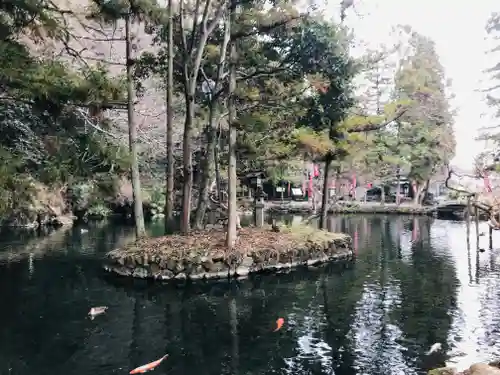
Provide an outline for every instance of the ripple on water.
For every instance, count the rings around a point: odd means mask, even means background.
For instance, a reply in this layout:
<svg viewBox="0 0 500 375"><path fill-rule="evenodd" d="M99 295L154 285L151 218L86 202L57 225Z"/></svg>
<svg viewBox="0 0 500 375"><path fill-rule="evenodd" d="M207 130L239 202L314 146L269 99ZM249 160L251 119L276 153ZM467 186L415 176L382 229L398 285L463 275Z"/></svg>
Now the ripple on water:
<svg viewBox="0 0 500 375"><path fill-rule="evenodd" d="M330 217L331 230L344 230L358 235L357 264L347 267L336 267L316 273L297 272L279 277L261 277L253 282L218 286L206 291L135 282L131 283L107 278L99 271L100 259L105 252L126 240L131 231L114 228L92 228L86 233L71 231L43 241L39 237L5 243L6 250L0 253L0 292L10 309L0 309L0 373L22 375L95 374L106 375L122 373L170 352L169 358L154 374L184 375L189 374L217 375L234 374L247 375L278 374L337 375L424 374L430 368L453 362L463 367L475 361L500 358L500 277L497 257L500 251L476 254L475 250L467 251L463 224L423 218L388 217L376 216ZM96 305L109 305L108 313L92 321L87 318L88 308ZM431 356L424 356L431 344L443 342L444 351ZM272 332L277 317L285 317L285 324L279 332ZM487 237L482 237L479 245L486 248ZM500 233L495 233L495 240L500 246Z"/></svg>
<svg viewBox="0 0 500 375"><path fill-rule="evenodd" d="M472 235L470 250L462 245L467 242L463 224L457 223L446 226L442 224L440 228L436 227L433 229L443 234L443 230L447 230L448 254L455 263L460 282L457 295L457 309L453 314L453 322L449 335L448 344L450 348L447 364L455 366L460 369L466 369L471 363L494 360L500 358L500 303L499 299L500 285L500 274L497 266L496 251L477 252L476 248L487 248L488 237L480 237L478 244ZM488 232L486 223L480 223L480 232ZM494 240L500 241L496 232ZM470 229L475 234L475 227Z"/></svg>

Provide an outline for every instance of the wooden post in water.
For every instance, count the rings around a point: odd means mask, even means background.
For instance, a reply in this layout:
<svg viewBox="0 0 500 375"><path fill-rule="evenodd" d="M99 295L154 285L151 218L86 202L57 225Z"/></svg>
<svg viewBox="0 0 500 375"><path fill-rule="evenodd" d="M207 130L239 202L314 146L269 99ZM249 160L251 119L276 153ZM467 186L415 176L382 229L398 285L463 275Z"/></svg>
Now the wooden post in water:
<svg viewBox="0 0 500 375"><path fill-rule="evenodd" d="M488 226L489 230L489 249L492 250L493 248L493 241L492 237L493 233L493 228L490 226Z"/></svg>
<svg viewBox="0 0 500 375"><path fill-rule="evenodd" d="M474 213L475 217L474 217L476 229L476 246L478 250L479 248L479 211L477 207L478 206L474 206Z"/></svg>
<svg viewBox="0 0 500 375"><path fill-rule="evenodd" d="M468 246L470 246L470 233L471 213L471 199L469 195L467 198L467 206L465 214L466 224L466 238Z"/></svg>

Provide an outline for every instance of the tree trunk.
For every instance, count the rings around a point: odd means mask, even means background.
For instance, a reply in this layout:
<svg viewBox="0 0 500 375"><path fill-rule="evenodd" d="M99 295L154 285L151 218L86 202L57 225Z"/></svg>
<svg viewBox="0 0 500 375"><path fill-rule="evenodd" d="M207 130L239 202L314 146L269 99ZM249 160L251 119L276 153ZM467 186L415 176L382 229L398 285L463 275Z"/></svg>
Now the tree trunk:
<svg viewBox="0 0 500 375"><path fill-rule="evenodd" d="M228 219L226 244L229 250L234 246L237 234L237 223L238 219L237 214L236 187L237 183L236 166L236 128L236 105L235 101L236 79L237 49L235 38L231 38L230 47L229 87L228 89L229 101L229 141L228 164ZM234 25L236 18L236 5L235 0L232 0L230 7L230 28Z"/></svg>
<svg viewBox="0 0 500 375"><path fill-rule="evenodd" d="M416 182L415 185L413 183L411 187L414 195L413 196L413 204L416 205L420 205L421 199L420 201L420 196L424 188L424 186L422 186Z"/></svg>
<svg viewBox="0 0 500 375"><path fill-rule="evenodd" d="M398 168L397 173L397 177L396 184L397 182L396 193L396 201L397 205L400 205L401 201L400 181L401 179L399 165Z"/></svg>
<svg viewBox="0 0 500 375"><path fill-rule="evenodd" d="M191 138L193 118L194 118L194 97L186 92L185 98L186 100L186 110L183 143L183 175L184 179L182 207L181 230L182 234L188 234L190 230L191 206L192 197L193 179L192 150Z"/></svg>
<svg viewBox="0 0 500 375"><path fill-rule="evenodd" d="M192 22L191 39L188 44L184 38L182 43L181 52L183 59L182 65L186 112L183 141L183 174L184 180L182 206L181 231L184 234L188 234L190 230L191 208L193 184L192 138L195 102L195 97L201 63L203 58L205 48L208 39L219 23L224 13L221 8L209 19L210 12L206 11L200 12L201 2L197 1L193 15L202 15L199 21ZM183 6L184 2L179 2L179 29L180 35L186 35L187 31L184 27L185 21L185 17L192 17L192 14L187 15ZM197 32L199 32L199 38L194 38Z"/></svg>
<svg viewBox="0 0 500 375"><path fill-rule="evenodd" d="M134 209L135 229L136 237L140 238L146 235L142 202L140 176L137 152L137 128L134 117L134 102L133 79L133 61L131 57L130 19L127 15L125 18L126 54L127 90L128 128L129 126L129 149L131 157L131 171L133 191Z"/></svg>
<svg viewBox="0 0 500 375"><path fill-rule="evenodd" d="M326 229L327 222L328 208L328 198L329 176L329 170L331 165L332 159L330 155L327 155L325 162L324 178L323 185L323 191L321 209L320 213L320 217L319 228L322 229Z"/></svg>
<svg viewBox="0 0 500 375"><path fill-rule="evenodd" d="M165 234L171 229L173 222L174 196L174 176L175 170L173 148L173 115L172 111L173 87L173 21L172 10L173 2L172 0L168 0L168 48L167 75L166 102L166 139L167 157L166 180L165 222Z"/></svg>
<svg viewBox="0 0 500 375"><path fill-rule="evenodd" d="M335 192L336 190L335 198L335 202L338 202L339 200L343 195L341 175L342 169L341 170L342 166L340 165L336 168L335 175Z"/></svg>
<svg viewBox="0 0 500 375"><path fill-rule="evenodd" d="M386 199L385 192L385 187L383 184L381 187L381 205L384 205L385 203L385 197Z"/></svg>
<svg viewBox="0 0 500 375"><path fill-rule="evenodd" d="M216 183L217 195L220 202L221 202L223 198L222 195L221 189L222 189L221 181L220 168L220 158L219 154L220 146L220 127L218 123L217 126L217 133L214 154L215 173Z"/></svg>
<svg viewBox="0 0 500 375"><path fill-rule="evenodd" d="M423 204L423 201L428 191L430 183L430 179L427 179L425 183L420 190L418 197L418 204L421 205Z"/></svg>
<svg viewBox="0 0 500 375"><path fill-rule="evenodd" d="M217 136L217 127L213 124L215 123L213 103L211 103L209 110L209 121L207 135L207 147L203 158L201 167L202 177L200 185L200 190L199 199L195 215L195 227L198 229L202 229L209 198L209 191L214 177L215 163L215 152Z"/></svg>
<svg viewBox="0 0 500 375"><path fill-rule="evenodd" d="M209 122L207 128L207 147L204 159L202 180L200 185L200 194L196 214L196 227L200 229L202 227L205 214L208 203L211 185L215 169L217 192L218 201L222 203L222 197L220 191L220 173L218 169L218 150L219 138L218 134L219 128L219 120L215 120L216 112L216 108L218 101L218 97L214 97L215 91L219 90L219 85L223 78L228 45L230 40L230 20L227 16L224 22L224 37L220 47L220 55L218 63L216 80L210 96L209 111Z"/></svg>
<svg viewBox="0 0 500 375"><path fill-rule="evenodd" d="M237 303L234 297L229 300L229 310L231 330L232 344L232 354L231 358L232 368L232 374L237 375L239 374L239 347L238 324L238 316Z"/></svg>

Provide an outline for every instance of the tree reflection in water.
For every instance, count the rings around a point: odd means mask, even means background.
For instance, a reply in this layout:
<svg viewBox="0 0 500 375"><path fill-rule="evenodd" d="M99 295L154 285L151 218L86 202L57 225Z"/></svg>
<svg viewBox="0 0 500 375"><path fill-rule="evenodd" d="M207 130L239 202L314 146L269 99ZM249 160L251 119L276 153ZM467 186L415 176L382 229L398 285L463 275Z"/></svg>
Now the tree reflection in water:
<svg viewBox="0 0 500 375"><path fill-rule="evenodd" d="M331 216L328 221L329 230L357 233L357 261L353 264L335 265L322 270L305 272L300 271L280 276L261 276L250 281L181 287L110 278L100 271L100 256L128 236L127 230L112 227L91 229L85 236L72 232L57 239L45 240L43 247L27 240L24 249L12 250L20 241L6 243L11 250L0 254L0 291L10 308L0 310L0 373L25 375L66 374L84 375L91 373L106 375L121 373L169 353L170 357L155 370L155 374L299 374L423 374L429 368L446 363L448 351L454 359L472 359L465 354L477 351L489 357L495 356L495 344L500 338L500 279L493 253L475 253L476 243L472 241L469 261L463 224L439 221L427 217L356 216ZM109 305L108 313L92 321L86 318L89 306ZM443 342L444 352L431 356L424 354L434 342ZM272 332L277 317L285 317L285 325L279 332Z"/></svg>

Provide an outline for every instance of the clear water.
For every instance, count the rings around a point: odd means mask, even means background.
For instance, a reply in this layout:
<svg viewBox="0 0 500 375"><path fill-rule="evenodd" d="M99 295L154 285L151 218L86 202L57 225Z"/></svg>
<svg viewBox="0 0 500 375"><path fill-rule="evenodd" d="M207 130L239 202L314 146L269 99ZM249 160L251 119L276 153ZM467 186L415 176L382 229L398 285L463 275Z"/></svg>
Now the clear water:
<svg viewBox="0 0 500 375"><path fill-rule="evenodd" d="M448 363L463 367L474 361L500 359L500 277L496 250L477 252L474 238L468 252L464 224L426 218L367 216L337 217L329 219L330 230L345 231L355 236L357 260L354 264L339 265L317 272L298 271L281 277L266 276L239 283L221 283L204 286L178 287L112 278L102 272L100 266L104 253L132 236L131 228L95 227L82 234L78 228L44 237L2 236L0 255L0 295L4 301L0 307L0 374L27 375L93 375L126 374L135 367L153 361L168 352L170 356L152 373L177 375L266 374L424 374L428 369ZM87 316L90 306L109 305L108 313L91 321ZM424 355L434 342L443 343L443 350L430 356ZM277 317L284 317L286 322L281 331L272 332ZM488 248L488 237L480 237L480 247ZM150 229L154 233L162 233L160 224ZM494 241L500 246L500 234L495 233ZM480 231L487 232L486 224L480 224ZM285 221L301 220L297 217Z"/></svg>

